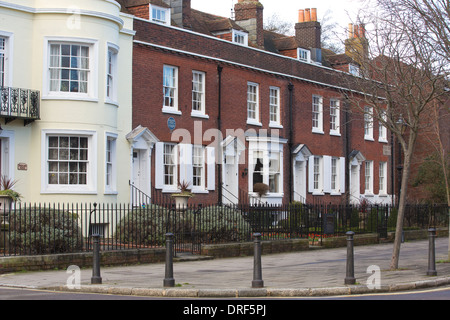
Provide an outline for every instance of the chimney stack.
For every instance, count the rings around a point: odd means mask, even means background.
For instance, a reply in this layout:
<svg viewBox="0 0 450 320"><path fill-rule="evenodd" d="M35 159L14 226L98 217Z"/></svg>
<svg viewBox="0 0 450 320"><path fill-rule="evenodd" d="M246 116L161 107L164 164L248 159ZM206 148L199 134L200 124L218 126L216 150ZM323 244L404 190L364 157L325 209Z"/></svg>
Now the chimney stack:
<svg viewBox="0 0 450 320"><path fill-rule="evenodd" d="M348 38L345 42L345 51L346 55L350 56L354 61L362 65L363 61L367 59L369 55L368 50L368 41L366 37L365 24L355 25L349 23L349 31Z"/></svg>
<svg viewBox="0 0 450 320"><path fill-rule="evenodd" d="M308 8L299 10L299 16L298 23L295 25L296 33L295 37L299 46L299 47L311 50L311 59L319 63L323 62L322 61L321 48L321 26L317 19L317 8Z"/></svg>
<svg viewBox="0 0 450 320"><path fill-rule="evenodd" d="M178 27L191 29L191 0L162 0L171 7L171 17L172 19Z"/></svg>
<svg viewBox="0 0 450 320"><path fill-rule="evenodd" d="M235 12L235 22L240 26L245 29L249 32L249 41L258 47L263 48L264 46L263 14L264 8L262 4L257 0L239 0L237 4L236 3L234 8Z"/></svg>

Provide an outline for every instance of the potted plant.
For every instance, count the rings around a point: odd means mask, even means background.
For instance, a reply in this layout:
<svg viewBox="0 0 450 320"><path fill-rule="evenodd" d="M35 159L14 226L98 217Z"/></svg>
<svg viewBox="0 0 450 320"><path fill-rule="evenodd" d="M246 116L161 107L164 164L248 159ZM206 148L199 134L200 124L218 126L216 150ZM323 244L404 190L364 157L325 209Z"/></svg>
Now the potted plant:
<svg viewBox="0 0 450 320"><path fill-rule="evenodd" d="M267 184L261 183L255 183L253 187L253 191L259 195L260 199L265 195L267 194L269 190L269 186Z"/></svg>
<svg viewBox="0 0 450 320"><path fill-rule="evenodd" d="M191 191L190 184L190 182L182 181L178 183L178 185L179 193L172 194L172 196L175 200L176 206L178 208L186 208L188 203L188 201L193 195Z"/></svg>
<svg viewBox="0 0 450 320"><path fill-rule="evenodd" d="M2 176L0 179L0 213L4 219L1 220L5 220L7 213L10 212L12 202L20 201L21 197L20 193L13 190L13 188L18 181L5 177L7 176Z"/></svg>

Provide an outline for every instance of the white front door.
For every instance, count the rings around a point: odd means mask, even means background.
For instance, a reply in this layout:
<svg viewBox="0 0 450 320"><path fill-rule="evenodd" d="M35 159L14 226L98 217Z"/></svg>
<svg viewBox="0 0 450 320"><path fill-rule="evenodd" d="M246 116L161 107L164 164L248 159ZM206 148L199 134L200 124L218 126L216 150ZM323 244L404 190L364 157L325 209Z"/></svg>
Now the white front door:
<svg viewBox="0 0 450 320"><path fill-rule="evenodd" d="M147 195L150 195L150 184L149 163L148 154L147 150L135 149L133 151L133 169L132 184L139 190Z"/></svg>
<svg viewBox="0 0 450 320"><path fill-rule="evenodd" d="M360 173L359 165L351 165L350 174L350 203L354 204L358 204L359 203L360 191L360 178L359 171Z"/></svg>
<svg viewBox="0 0 450 320"><path fill-rule="evenodd" d="M306 161L296 161L294 167L294 200L297 201L304 203L306 202L306 189L307 191L306 184Z"/></svg>
<svg viewBox="0 0 450 320"><path fill-rule="evenodd" d="M238 173L238 161L235 156L225 156L225 162L223 165L224 174L223 189L222 196L223 194L223 202L226 204L237 204L239 200L239 196Z"/></svg>

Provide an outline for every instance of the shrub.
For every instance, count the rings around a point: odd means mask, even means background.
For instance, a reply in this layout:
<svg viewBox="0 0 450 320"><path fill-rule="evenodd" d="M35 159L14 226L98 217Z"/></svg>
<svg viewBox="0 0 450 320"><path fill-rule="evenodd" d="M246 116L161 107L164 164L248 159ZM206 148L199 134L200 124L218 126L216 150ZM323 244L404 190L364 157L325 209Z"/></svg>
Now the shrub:
<svg viewBox="0 0 450 320"><path fill-rule="evenodd" d="M30 207L12 211L9 220L9 242L10 252L18 252L30 254L47 254L64 253L78 251L82 250L83 237L78 222L78 215L64 210L48 208L42 208Z"/></svg>
<svg viewBox="0 0 450 320"><path fill-rule="evenodd" d="M249 223L244 218L241 211L235 209L222 206L209 206L211 207L206 207L200 210L199 215L196 220L197 224L196 229L201 233L204 240L209 243L224 242L248 241L251 236L252 230Z"/></svg>
<svg viewBox="0 0 450 320"><path fill-rule="evenodd" d="M169 209L156 205L148 205L144 208L136 208L128 212L128 214L122 218L115 228L115 237L120 243L127 244L147 246L163 245L165 241L165 235L168 231L172 232L172 228L169 223L171 220L168 216L170 212Z"/></svg>
<svg viewBox="0 0 450 320"><path fill-rule="evenodd" d="M204 243L245 241L251 233L250 225L244 220L240 211L225 207L217 206L205 207L198 211L192 210L181 211L171 210L155 205L150 205L145 208L141 208L130 211L119 223L116 228L116 236L120 242L126 244L150 246L162 246L165 242L165 234L169 232L174 234L178 242L184 241L188 242L195 241L194 237L202 237Z"/></svg>

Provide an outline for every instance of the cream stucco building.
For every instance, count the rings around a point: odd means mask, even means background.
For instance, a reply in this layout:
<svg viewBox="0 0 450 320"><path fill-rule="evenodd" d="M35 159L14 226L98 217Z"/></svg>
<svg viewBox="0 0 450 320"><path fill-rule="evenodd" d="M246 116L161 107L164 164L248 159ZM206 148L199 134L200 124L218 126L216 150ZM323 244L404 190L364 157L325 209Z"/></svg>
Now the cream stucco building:
<svg viewBox="0 0 450 320"><path fill-rule="evenodd" d="M132 172L132 145L127 137L132 131L132 73L133 17L120 11L120 6L115 0L79 0L75 2L66 0L12 0L0 2L0 55L1 107L0 112L1 174L17 181L15 189L21 193L25 202L71 202L125 203L130 201L130 190L129 183Z"/></svg>

